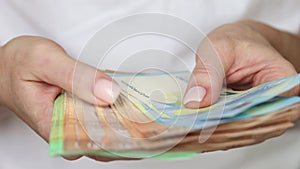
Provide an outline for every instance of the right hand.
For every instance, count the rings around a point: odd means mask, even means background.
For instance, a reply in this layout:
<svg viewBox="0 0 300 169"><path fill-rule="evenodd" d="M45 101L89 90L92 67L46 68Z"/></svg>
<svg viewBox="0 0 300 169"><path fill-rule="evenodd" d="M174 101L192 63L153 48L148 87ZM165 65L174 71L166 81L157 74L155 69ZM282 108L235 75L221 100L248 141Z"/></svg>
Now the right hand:
<svg viewBox="0 0 300 169"><path fill-rule="evenodd" d="M29 36L24 36L13 39L0 48L0 105L2 104L14 112L26 123L43 138L48 142L51 124L53 106L55 98L61 93L62 89L73 93L84 100L94 104L103 105L107 105L114 102L120 92L118 84L102 72L97 70L92 67L73 59L56 43L45 38ZM100 161L109 161L114 159L102 157L91 157Z"/></svg>

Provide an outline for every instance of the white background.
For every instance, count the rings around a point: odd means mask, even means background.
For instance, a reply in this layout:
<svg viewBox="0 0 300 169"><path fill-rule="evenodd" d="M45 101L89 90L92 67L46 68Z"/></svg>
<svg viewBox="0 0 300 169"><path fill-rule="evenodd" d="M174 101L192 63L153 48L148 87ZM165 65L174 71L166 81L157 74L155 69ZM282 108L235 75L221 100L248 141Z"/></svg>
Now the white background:
<svg viewBox="0 0 300 169"><path fill-rule="evenodd" d="M8 40L21 35L37 35L46 37L54 40L63 46L72 57L77 58L84 45L93 34L106 24L118 18L137 13L148 12L156 12L170 14L185 19L207 34L214 28L225 23L232 22L242 19L255 19L269 24L277 28L295 33L299 32L300 18L300 0L229 0L225 1L209 0L191 0L187 1L173 0L126 0L79 0L75 1L69 0L45 0L41 1L35 0L0 0L0 45L4 45ZM199 155L193 159L180 161L165 161L150 159L138 161L103 163L84 158L72 162L48 156L48 145L13 114L0 119L0 169L32 169L43 168L48 169L57 168L64 169L95 168L117 169L130 168L161 169L170 168L174 169L191 168L212 168L248 168L263 169L268 168L277 169L300 169L300 124L282 136L257 145L223 152L217 152Z"/></svg>

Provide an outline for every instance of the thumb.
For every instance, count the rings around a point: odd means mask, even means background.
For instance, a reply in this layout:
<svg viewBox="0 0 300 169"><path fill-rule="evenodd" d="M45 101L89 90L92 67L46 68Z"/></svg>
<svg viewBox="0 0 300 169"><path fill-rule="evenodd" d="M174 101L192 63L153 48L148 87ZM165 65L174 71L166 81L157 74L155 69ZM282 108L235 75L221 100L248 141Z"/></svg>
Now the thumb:
<svg viewBox="0 0 300 169"><path fill-rule="evenodd" d="M53 56L47 58L47 63L40 70L42 74L42 79L48 83L61 87L65 90L73 93L82 99L90 103L100 105L107 105L113 103L117 98L121 90L118 84L114 81L108 76L104 73L84 63L77 61L70 57L64 52L55 53L55 57Z"/></svg>
<svg viewBox="0 0 300 169"><path fill-rule="evenodd" d="M217 101L221 92L222 87L225 76L223 62L222 58L219 58L217 53L212 46L209 40L205 38L201 43L197 52L196 61L196 65L191 75L183 100L184 105L189 108L199 108L209 106Z"/></svg>

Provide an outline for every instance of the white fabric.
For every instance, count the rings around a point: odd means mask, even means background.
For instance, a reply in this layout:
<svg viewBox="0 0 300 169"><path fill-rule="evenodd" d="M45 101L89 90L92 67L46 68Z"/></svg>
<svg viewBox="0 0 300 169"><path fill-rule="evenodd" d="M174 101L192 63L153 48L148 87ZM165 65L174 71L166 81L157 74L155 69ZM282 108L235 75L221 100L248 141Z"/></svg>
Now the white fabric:
<svg viewBox="0 0 300 169"><path fill-rule="evenodd" d="M209 32L214 28L228 22L233 22L242 19L255 19L269 24L277 28L295 33L299 32L300 18L300 0L234 0L228 1L206 0L191 0L187 1L173 0L98 0L45 0L41 1L35 0L0 0L0 45L4 45L8 40L21 35L37 35L47 37L61 44L72 57L78 57L82 49L89 39L102 27L108 23L119 18L137 13L152 12L168 14L179 17L194 25L205 33ZM3 117L0 123L0 169L49 168L105 168L115 169L124 168L170 168L174 169L185 168L263 168L284 168L295 169L300 168L300 125L280 137L261 144L232 150L225 152L217 152L200 155L193 159L182 161L163 161L151 159L134 162L116 162L105 164L93 161L85 158L72 162L66 161L60 158L48 157L48 145L44 142L25 125L14 116ZM114 62L121 62L123 58L121 56ZM192 59L188 58L185 60L192 65ZM115 68L107 63L106 68ZM175 50L178 54L182 51Z"/></svg>

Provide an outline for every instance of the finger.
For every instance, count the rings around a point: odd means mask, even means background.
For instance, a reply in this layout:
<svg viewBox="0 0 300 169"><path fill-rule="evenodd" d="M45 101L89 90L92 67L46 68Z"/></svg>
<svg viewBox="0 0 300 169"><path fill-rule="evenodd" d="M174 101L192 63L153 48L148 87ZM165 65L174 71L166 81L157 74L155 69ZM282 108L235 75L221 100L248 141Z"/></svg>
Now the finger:
<svg viewBox="0 0 300 169"><path fill-rule="evenodd" d="M69 160L71 161L76 160L82 157L83 156L77 155L79 156L63 156L64 159Z"/></svg>
<svg viewBox="0 0 300 169"><path fill-rule="evenodd" d="M228 66L226 66L225 61L222 60L214 49L211 43L207 38L200 44L197 54L196 59L196 65L191 75L189 83L184 97L183 102L186 107L193 108L206 107L217 101L220 94L225 75L224 70L226 70Z"/></svg>
<svg viewBox="0 0 300 169"><path fill-rule="evenodd" d="M120 157L109 157L99 156L93 155L89 155L88 157L97 161L105 162L118 161L130 161L137 160L141 160L141 158L136 158Z"/></svg>
<svg viewBox="0 0 300 169"><path fill-rule="evenodd" d="M102 72L88 65L78 61L76 61L70 57L62 50L56 50L57 52L47 54L47 57L39 57L37 65L39 66L38 72L35 72L36 75L44 81L51 84L56 85L68 91L73 93L82 99L88 102L95 104L101 105L105 105L113 103L116 99L121 91L119 85L108 76Z"/></svg>
<svg viewBox="0 0 300 169"><path fill-rule="evenodd" d="M264 83L278 79L285 78L289 76L293 76L297 74L296 70L292 67L290 63L281 62L280 67L270 68L266 68L266 69L259 72L258 72L253 80L254 86L260 85L260 84ZM300 89L300 85L298 85L285 92L280 94L282 96L288 96L299 95ZM278 71L279 70L281 71Z"/></svg>

